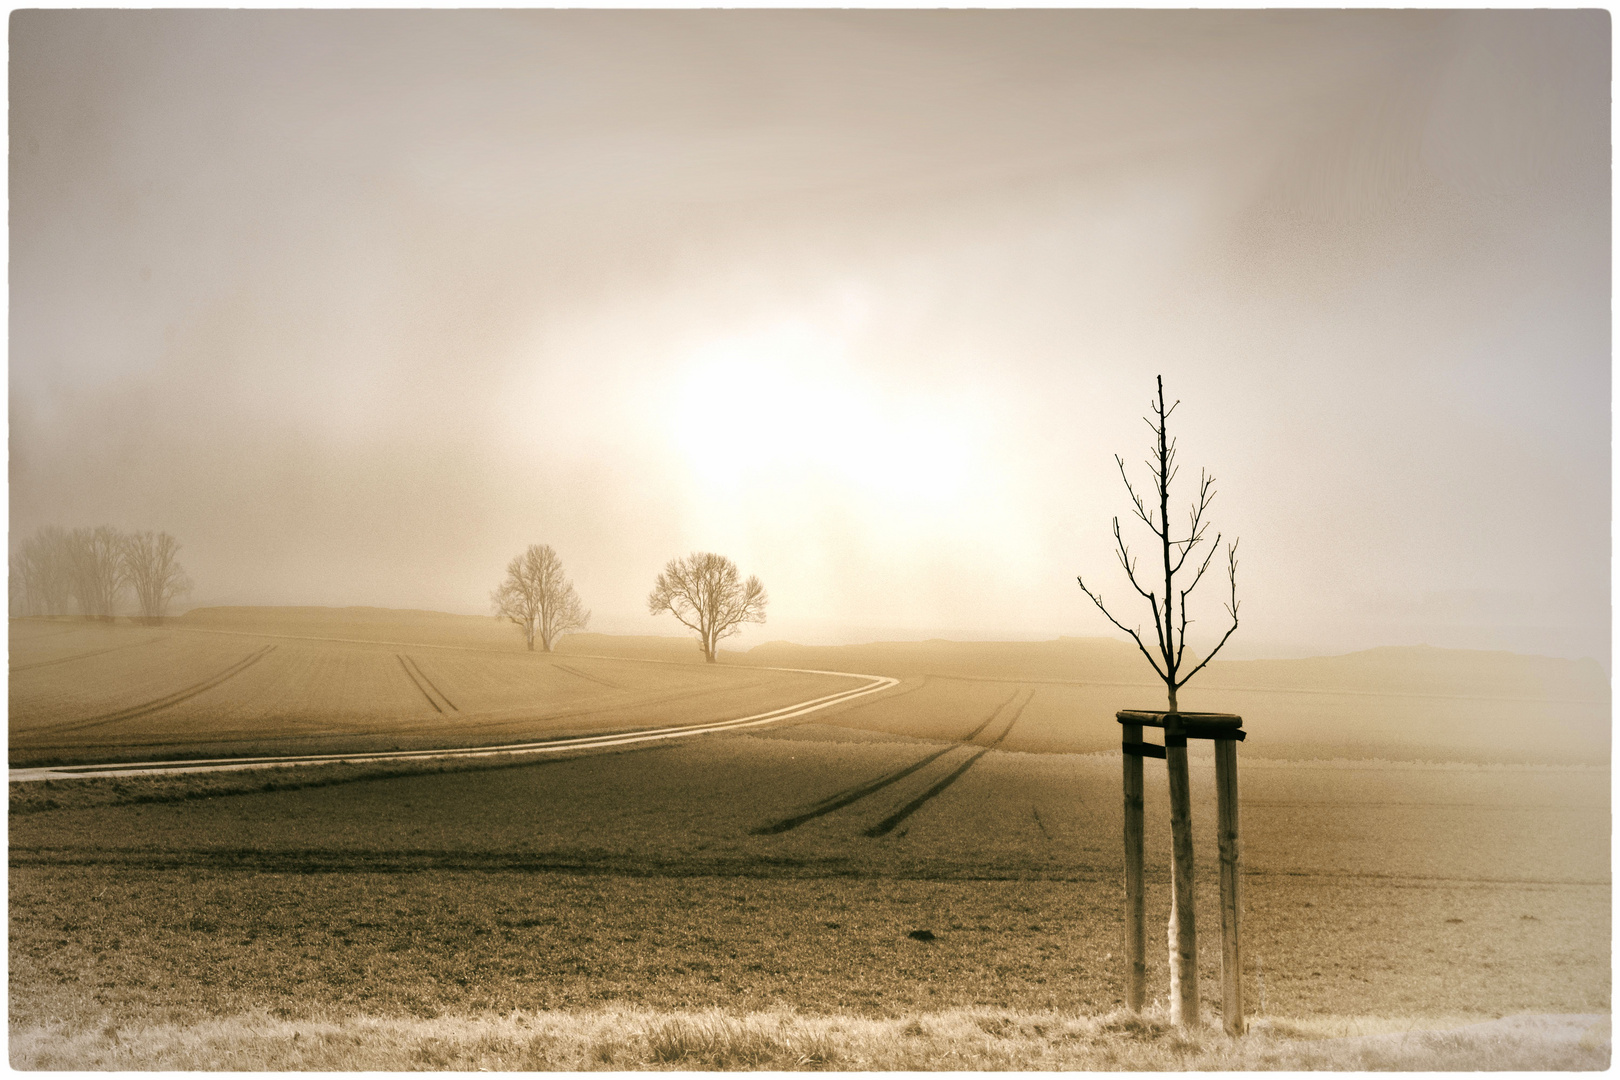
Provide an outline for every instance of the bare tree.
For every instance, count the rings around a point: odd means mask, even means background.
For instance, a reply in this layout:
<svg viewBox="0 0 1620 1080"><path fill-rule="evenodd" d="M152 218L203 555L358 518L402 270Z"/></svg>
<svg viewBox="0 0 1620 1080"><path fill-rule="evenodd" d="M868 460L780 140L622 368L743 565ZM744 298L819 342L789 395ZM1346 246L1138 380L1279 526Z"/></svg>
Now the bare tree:
<svg viewBox="0 0 1620 1080"><path fill-rule="evenodd" d="M45 602L44 575L45 564L39 559L40 549L35 538L28 538L9 557L9 589L10 611L13 616L37 616L47 614Z"/></svg>
<svg viewBox="0 0 1620 1080"><path fill-rule="evenodd" d="M1149 404L1154 416L1144 418L1155 439L1148 461L1153 489L1153 504L1144 501L1130 482L1122 456L1114 457L1133 504L1133 513L1144 522L1158 542L1158 554L1162 556L1163 593L1143 587L1143 580L1156 585L1157 579L1138 578L1136 562L1123 538L1118 516L1113 519L1116 555L1134 589L1149 603L1154 623L1157 656L1149 651L1139 630L1126 627L1105 607L1102 598L1077 577L1081 589L1116 627L1130 635L1167 688L1169 712L1177 712L1177 692L1218 653L1238 626L1238 602L1236 594L1237 540L1227 546L1230 599L1225 607L1232 622L1213 649L1189 671L1182 675L1188 625L1187 599L1207 571L1220 546L1221 536L1218 532L1201 561L1188 561L1204 542L1209 525L1205 518L1215 495L1213 476L1203 471L1184 537L1176 538L1169 521L1170 486L1177 473L1175 440L1167 435L1167 420L1180 401L1167 407L1161 377L1156 401ZM1180 588L1175 577L1185 569L1192 575L1189 583L1183 575Z"/></svg>
<svg viewBox="0 0 1620 1080"><path fill-rule="evenodd" d="M117 529L106 525L93 528L76 528L68 536L68 564L73 594L83 617L110 621L113 617L118 597L126 583L122 537Z"/></svg>
<svg viewBox="0 0 1620 1080"><path fill-rule="evenodd" d="M38 528L34 535L24 540L20 548L11 558L12 595L20 614L32 616L59 616L69 614L74 594L71 567L71 534L57 525Z"/></svg>
<svg viewBox="0 0 1620 1080"><path fill-rule="evenodd" d="M163 616L170 600L190 590L191 584L176 558L180 545L169 533L145 531L123 536L122 553L125 579L133 587L143 621L154 624Z"/></svg>
<svg viewBox="0 0 1620 1080"><path fill-rule="evenodd" d="M656 615L666 610L699 636L699 644L707 662L716 663L717 644L721 639L739 633L743 623L764 623L768 595L756 576L740 582L738 568L730 559L714 553L700 552L684 558L672 559L658 577L648 599L650 613Z"/></svg>
<svg viewBox="0 0 1620 1080"><path fill-rule="evenodd" d="M1154 621L1157 658L1148 648L1139 629L1126 628L1104 605L1101 597L1078 579L1081 589L1113 624L1130 635L1168 689L1164 752L1170 798L1173 857L1171 865L1171 912L1168 927L1171 1019L1174 1024L1198 1024L1199 1004L1189 777L1186 742L1178 713L1177 692L1220 651L1238 625L1236 540L1227 546L1230 626L1205 658L1182 675L1188 626L1187 599L1208 569L1221 545L1219 532L1199 560L1194 554L1206 542L1207 514L1214 497L1213 477L1203 470L1184 534L1178 537L1169 520L1170 487L1177 473L1175 440L1168 436L1168 419L1178 403L1167 407L1161 376L1151 418L1144 418L1155 436L1149 464L1154 499L1146 502L1130 482L1122 456L1115 459L1136 514L1157 540L1163 575L1163 594L1143 586L1144 579L1157 586L1157 578L1139 578L1117 516L1112 520L1117 557L1133 587L1149 604ZM1131 836L1141 837L1142 789L1141 756L1123 755L1127 850L1127 907L1129 911L1127 953L1139 970L1142 956L1141 930L1140 847L1132 851ZM1128 986L1128 997L1140 996L1139 975L1134 989ZM1133 892L1131 864L1134 858L1138 871Z"/></svg>
<svg viewBox="0 0 1620 1080"><path fill-rule="evenodd" d="M30 593L25 558L21 550L10 553L8 561L8 610L12 617L33 615L38 613L30 608Z"/></svg>
<svg viewBox="0 0 1620 1080"><path fill-rule="evenodd" d="M524 553L513 558L508 566L506 580L490 596L496 615L509 619L523 630L528 648L532 651L538 636L544 652L551 652L557 639L566 634L583 630L588 623L590 612L582 608L578 595L565 575L559 557L550 545L531 545Z"/></svg>

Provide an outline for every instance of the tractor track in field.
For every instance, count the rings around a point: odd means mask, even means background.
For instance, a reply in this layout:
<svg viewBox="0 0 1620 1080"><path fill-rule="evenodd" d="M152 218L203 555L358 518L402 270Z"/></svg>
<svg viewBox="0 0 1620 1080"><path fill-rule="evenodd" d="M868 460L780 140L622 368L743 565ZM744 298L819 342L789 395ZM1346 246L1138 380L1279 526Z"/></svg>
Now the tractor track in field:
<svg viewBox="0 0 1620 1080"><path fill-rule="evenodd" d="M554 665L559 669L580 678L614 690L623 689L618 685L585 673L567 664L558 662Z"/></svg>
<svg viewBox="0 0 1620 1080"><path fill-rule="evenodd" d="M41 631L27 636L27 641L31 642L64 636L78 631L85 625L82 621L75 625L60 626L49 631ZM12 618L11 622L13 629L20 620Z"/></svg>
<svg viewBox="0 0 1620 1080"><path fill-rule="evenodd" d="M866 680L863 685L743 717L711 722L606 733L554 737L549 739L494 745L426 749L290 755L51 766L10 769L9 780L22 782L106 776L135 776L227 771L315 764L352 763L553 753L582 750L602 750L728 731L744 730L794 719L892 688L899 680L885 676L801 669L772 669ZM269 646L205 683L140 708L98 718L80 725L109 723L168 706L225 681L275 648Z"/></svg>
<svg viewBox="0 0 1620 1080"><path fill-rule="evenodd" d="M1014 701L1022 691L1015 691L959 741L933 752L914 762L877 778L836 792L804 811L750 830L755 835L776 835L849 806L908 777L952 751L973 743ZM1000 735L969 758L964 764L896 814L873 827L865 835L878 836L891 830L922 805L945 789L981 756L1003 741L1034 694L1031 690L1014 711Z"/></svg>
<svg viewBox="0 0 1620 1080"><path fill-rule="evenodd" d="M436 712L443 714L447 708L451 711L460 712L442 692L428 678L413 658L397 653L396 658L409 679Z"/></svg>
<svg viewBox="0 0 1620 1080"><path fill-rule="evenodd" d="M90 658L128 649L154 644L167 640L167 636L140 642L135 642L103 649L33 663L9 666L9 671L13 674Z"/></svg>
<svg viewBox="0 0 1620 1080"><path fill-rule="evenodd" d="M972 755L953 771L901 808L867 830L864 835L870 838L877 838L888 834L923 806L948 788L981 758L1004 740L1035 693L1031 689L1013 711L1011 716L999 735ZM977 735L987 725L982 725L969 740ZM1001 707L1011 703L1011 699Z"/></svg>
<svg viewBox="0 0 1620 1080"><path fill-rule="evenodd" d="M927 755L915 762L870 781L863 782L835 793L803 812L751 830L756 835L773 835L788 831L810 821L848 806L911 775L941 757L957 748L959 744L953 744ZM1017 695L1017 691L999 705L960 742L965 744L976 738Z"/></svg>
<svg viewBox="0 0 1620 1080"><path fill-rule="evenodd" d="M805 812L761 826L751 831L754 835L774 835L789 831L799 826L848 806L911 775L956 748L949 746L932 753L913 763L875 779L834 794Z"/></svg>
<svg viewBox="0 0 1620 1080"><path fill-rule="evenodd" d="M135 719L172 707L218 686L251 667L278 647L270 645L257 650L214 676L160 698L121 710L59 725L47 725L43 730L53 735L74 733L113 723Z"/></svg>
<svg viewBox="0 0 1620 1080"><path fill-rule="evenodd" d="M422 669L418 660L414 657L408 657L410 665L433 692L453 711L459 712L459 709L427 675Z"/></svg>
<svg viewBox="0 0 1620 1080"><path fill-rule="evenodd" d="M576 708L567 711L541 714L495 715L475 713L460 722L456 730L468 737L494 732L496 738L504 737L508 742L486 745L509 745L511 739L523 737L508 729L541 725L555 726L569 721L601 716L610 710L599 708ZM143 749L154 752L170 748L248 744L263 745L266 740L261 732L244 733L221 731L213 733L204 741L191 734L181 739L164 739L141 742L124 739L117 746L123 749ZM372 728L322 731L323 737L356 739L377 738L395 739L434 734L443 730L429 722L406 728L394 727L385 732ZM678 693L619 702L613 709L623 710L656 708L703 696L711 691L700 687ZM585 734L561 734L538 737L523 743L537 745L566 739L629 735L648 729L642 727L624 726ZM29 741L25 748L30 752L82 749L78 744ZM396 747L386 751L353 751L361 755L378 753L410 755L439 752L435 747L422 747L406 750ZM309 751L304 753L279 755L289 760L333 756L342 752ZM748 690L765 684L757 682L743 684L737 689ZM251 754L238 759L259 761L267 755ZM39 729L40 734L57 734L56 729ZM282 736L282 741L306 736ZM29 769L59 766L28 766Z"/></svg>

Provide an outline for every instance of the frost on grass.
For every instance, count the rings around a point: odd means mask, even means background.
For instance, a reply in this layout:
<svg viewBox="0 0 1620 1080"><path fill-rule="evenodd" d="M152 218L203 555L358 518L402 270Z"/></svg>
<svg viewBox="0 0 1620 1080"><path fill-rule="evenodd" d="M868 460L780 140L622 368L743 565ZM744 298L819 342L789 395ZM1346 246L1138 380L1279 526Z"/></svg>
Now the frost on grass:
<svg viewBox="0 0 1620 1080"><path fill-rule="evenodd" d="M789 1009L748 1013L606 1009L585 1011L528 1012L419 1019L360 1017L329 1021L287 1021L257 1012L185 1026L44 1025L12 1032L11 1065L27 1069L442 1070L770 1070L1075 1069L1592 1070L1608 1068L1611 1029L1605 1016L1524 1016L1439 1030L1411 1029L1409 1023L1357 1017L1256 1023L1248 1035L1234 1040L1213 1027L1178 1033L1161 1015L1117 1012L1095 1017L1049 1012L966 1009L888 1019L800 1014Z"/></svg>

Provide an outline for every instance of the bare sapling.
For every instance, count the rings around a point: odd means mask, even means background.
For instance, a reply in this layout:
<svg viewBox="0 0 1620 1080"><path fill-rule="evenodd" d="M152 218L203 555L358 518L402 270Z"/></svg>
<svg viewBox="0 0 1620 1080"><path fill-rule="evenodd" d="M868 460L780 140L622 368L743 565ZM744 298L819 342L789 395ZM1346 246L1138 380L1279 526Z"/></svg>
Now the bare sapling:
<svg viewBox="0 0 1620 1080"><path fill-rule="evenodd" d="M1189 514L1189 523L1185 536L1175 539L1169 521L1170 487L1177 473L1176 441L1168 436L1167 421L1180 401L1167 407L1160 375L1156 400L1149 405L1154 415L1143 418L1153 432L1154 442L1148 461L1157 507L1147 504L1131 483L1122 456L1114 456L1136 515L1156 538L1162 560L1163 592L1145 587L1123 536L1119 517L1111 521L1118 559L1134 589L1149 603L1155 629L1155 651L1148 650L1139 628L1128 628L1107 609L1101 596L1077 578L1080 587L1111 623L1130 636L1168 689L1168 712L1178 712L1177 692L1218 653L1238 626L1238 603L1236 591L1237 539L1226 547L1231 600L1225 605L1231 621L1220 640L1196 666L1183 674L1188 625L1187 599L1202 579L1220 548L1221 534L1217 534L1200 561L1195 563L1190 583L1183 575L1194 552L1205 544L1209 524L1206 517L1215 497L1214 476L1202 470L1197 495ZM1178 588L1178 574L1186 586Z"/></svg>
<svg viewBox="0 0 1620 1080"><path fill-rule="evenodd" d="M1117 516L1112 521L1117 557L1131 585L1148 604L1154 624L1154 648L1150 650L1139 627L1128 627L1105 606L1102 597L1077 578L1080 587L1114 626L1129 635L1167 688L1168 714L1165 719L1165 756L1170 792L1173 845L1171 914L1168 925L1172 1023L1196 1025L1199 1009L1189 778L1185 738L1178 714L1178 691L1222 649L1238 626L1236 539L1226 546L1230 598L1226 608L1231 624L1202 660L1187 655L1188 597L1201 581L1221 547L1221 533L1209 541L1207 515L1215 496L1214 477L1203 470L1184 534L1178 536L1170 521L1171 486L1177 475L1176 441L1168 435L1168 420L1179 402L1167 405L1161 375L1147 422L1154 439L1148 464L1153 496L1146 500L1132 484L1121 456L1114 456L1135 513L1156 539L1163 586L1145 570L1140 576ZM1141 832L1141 758L1126 756L1127 915L1128 1004L1139 1009L1143 994L1140 919L1141 892L1139 847Z"/></svg>

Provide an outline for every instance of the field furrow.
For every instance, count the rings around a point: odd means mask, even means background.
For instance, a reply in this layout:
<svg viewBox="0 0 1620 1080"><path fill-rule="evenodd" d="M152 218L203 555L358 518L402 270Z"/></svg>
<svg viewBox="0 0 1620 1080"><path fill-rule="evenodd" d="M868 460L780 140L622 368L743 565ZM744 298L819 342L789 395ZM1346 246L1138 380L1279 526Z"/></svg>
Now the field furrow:
<svg viewBox="0 0 1620 1080"><path fill-rule="evenodd" d="M1152 689L991 672L883 671L901 682L844 702L864 681L740 662L703 664L680 642L540 654L480 619L458 646L441 619L395 618L349 626L303 613L260 635L217 617L209 634L118 626L24 627L16 639L11 722L13 764L68 763L47 782L13 782L10 826L13 1025L66 1015L203 1018L233 1009L269 1009L287 1017L399 1016L629 1004L832 1010L877 1017L986 1006L1107 1013L1121 1003L1121 763L1115 709L1154 703ZM1406 760L1293 761L1288 723L1261 718L1240 748L1245 968L1250 1015L1424 1017L1608 1011L1611 986L1609 769L1585 765L1425 763L1411 757L1422 736L1386 745ZM1212 1013L1219 981L1213 748L1189 746L1202 976ZM1164 943L1171 860L1167 773L1156 761L1145 769L1145 891L1158 945L1149 952L1149 998L1168 993ZM161 762L153 775L61 775L79 761ZM216 756L245 771L179 774ZM490 757L445 758L449 746L477 747ZM305 753L324 762L247 760ZM763 717L765 727L721 727Z"/></svg>
<svg viewBox="0 0 1620 1080"><path fill-rule="evenodd" d="M95 727L139 719L180 704L217 687L261 661L275 649L273 645L264 647L250 654L214 676L161 698L125 709L75 722L55 726L50 730L53 736L81 733Z"/></svg>
<svg viewBox="0 0 1620 1080"><path fill-rule="evenodd" d="M87 659L123 649L134 648L164 640L160 637L154 637L144 641L137 641L86 652L37 661L31 663L11 664L9 671L20 672Z"/></svg>
<svg viewBox="0 0 1620 1080"><path fill-rule="evenodd" d="M412 670L403 654L396 654L396 659L407 677L418 690L436 713L442 714L444 710L428 690L423 681Z"/></svg>
<svg viewBox="0 0 1620 1080"><path fill-rule="evenodd" d="M402 655L402 660L408 664L409 669L422 686L430 693L430 701L434 701L450 711L459 711L458 707L448 698L434 681L423 671L419 660L415 657Z"/></svg>
<svg viewBox="0 0 1620 1080"><path fill-rule="evenodd" d="M56 634L25 626L18 637L34 642L32 667L16 672L11 684L11 748L13 764L228 755L366 753L511 743L709 722L758 713L860 686L847 678L736 667L577 656L564 663L555 655L496 649L434 647L427 661L382 641L216 632L156 635L144 628L89 623ZM45 644L64 654L46 656Z"/></svg>

